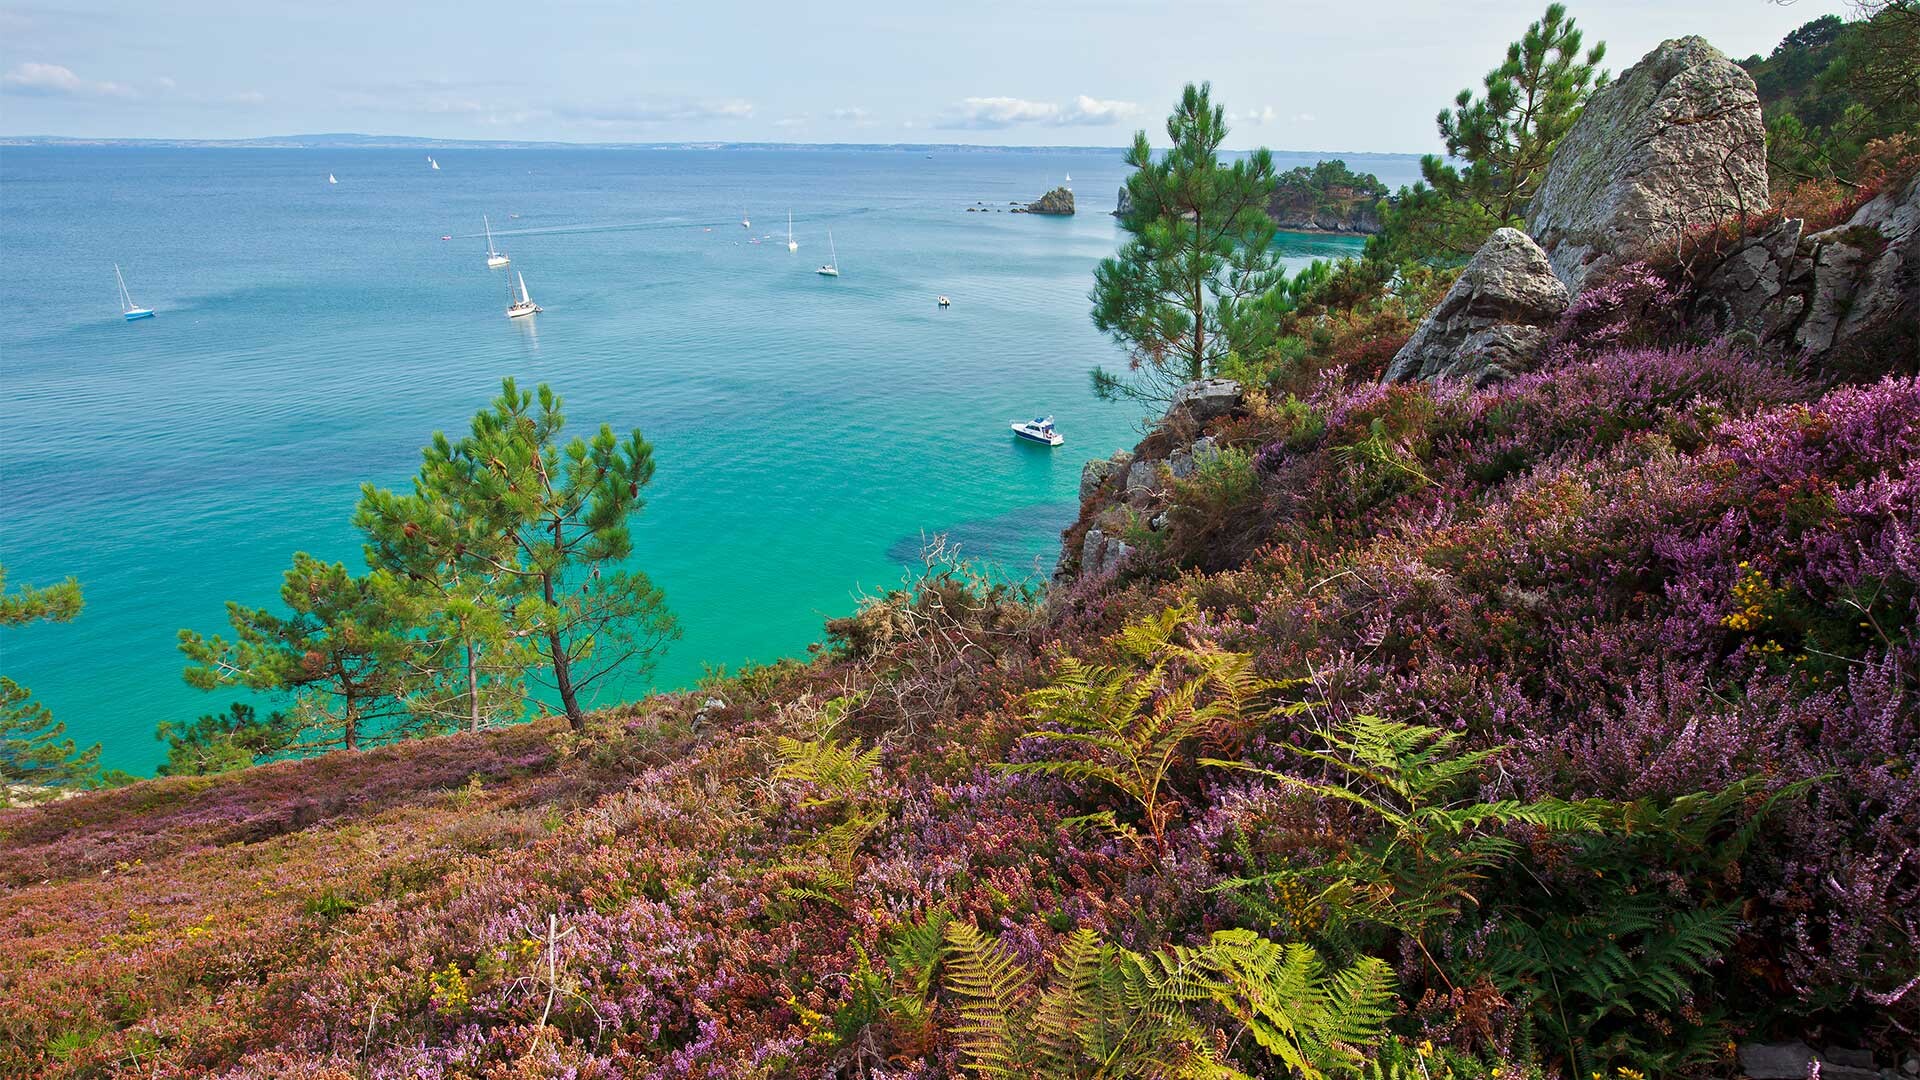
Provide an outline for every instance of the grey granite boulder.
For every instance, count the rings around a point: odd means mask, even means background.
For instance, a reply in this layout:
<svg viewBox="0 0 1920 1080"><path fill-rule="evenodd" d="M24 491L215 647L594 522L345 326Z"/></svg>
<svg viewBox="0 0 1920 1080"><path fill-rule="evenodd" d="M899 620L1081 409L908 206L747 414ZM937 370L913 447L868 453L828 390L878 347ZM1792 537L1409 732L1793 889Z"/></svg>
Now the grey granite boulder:
<svg viewBox="0 0 1920 1080"><path fill-rule="evenodd" d="M1768 203L1765 137L1760 104L1752 77L1702 39L1691 36L1664 42L1590 99L1582 114L1557 147L1542 184L1529 203L1527 229L1547 253L1557 274L1576 296L1591 276L1740 213L1764 211Z"/></svg>
<svg viewBox="0 0 1920 1080"><path fill-rule="evenodd" d="M1106 459L1089 460L1083 464L1079 490L1080 497L1083 502L1094 496L1110 477L1124 473L1132 461L1132 454L1123 450Z"/></svg>
<svg viewBox="0 0 1920 1080"><path fill-rule="evenodd" d="M1845 224L1813 235L1807 239L1813 250L1814 280L1806 314L1795 335L1795 344L1815 354L1886 322L1901 311L1920 311L1920 175L1903 186L1880 194L1861 207Z"/></svg>
<svg viewBox="0 0 1920 1080"><path fill-rule="evenodd" d="M1130 194L1127 188L1123 185L1119 190L1116 202L1116 207L1112 215L1118 217L1124 217L1131 212L1132 206Z"/></svg>
<svg viewBox="0 0 1920 1080"><path fill-rule="evenodd" d="M1751 1080L1805 1080L1808 1065L1816 1058L1812 1050L1806 1043L1796 1041L1770 1044L1749 1043L1738 1045L1737 1054L1741 1070Z"/></svg>
<svg viewBox="0 0 1920 1080"><path fill-rule="evenodd" d="M1124 494L1129 497L1142 493L1150 493L1156 488L1158 481L1158 462L1135 459L1128 467L1124 485Z"/></svg>
<svg viewBox="0 0 1920 1080"><path fill-rule="evenodd" d="M1230 379L1218 378L1206 378L1187 383L1177 394L1168 415L1179 413L1192 422L1203 423L1232 413L1239 409L1244 397L1240 384Z"/></svg>
<svg viewBox="0 0 1920 1080"><path fill-rule="evenodd" d="M1075 214L1075 205L1072 191L1064 186L1051 190L1037 200L1026 205L1023 209L1026 213L1068 216Z"/></svg>
<svg viewBox="0 0 1920 1080"><path fill-rule="evenodd" d="M1478 384L1489 383L1530 368L1568 304L1568 291L1555 274L1544 252L1524 232L1502 227L1483 244L1448 293L1426 317L1389 364L1383 381L1400 382L1448 377L1469 379Z"/></svg>
<svg viewBox="0 0 1920 1080"><path fill-rule="evenodd" d="M1100 528L1089 528L1083 539L1079 570L1081 578L1097 578L1116 572L1131 553L1131 547L1116 537L1107 537Z"/></svg>

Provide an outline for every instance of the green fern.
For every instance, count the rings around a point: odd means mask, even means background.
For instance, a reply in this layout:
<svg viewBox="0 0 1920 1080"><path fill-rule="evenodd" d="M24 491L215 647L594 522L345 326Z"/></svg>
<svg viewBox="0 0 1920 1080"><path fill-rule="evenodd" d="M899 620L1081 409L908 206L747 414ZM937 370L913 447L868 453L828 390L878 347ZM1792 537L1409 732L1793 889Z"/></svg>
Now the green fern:
<svg viewBox="0 0 1920 1080"><path fill-rule="evenodd" d="M1234 761L1203 759L1202 764L1257 773L1297 790L1354 805L1378 823L1365 839L1322 865L1291 867L1231 880L1221 885L1252 911L1267 903L1263 894L1282 883L1303 882L1316 886L1315 902L1328 918L1322 934L1339 935L1354 923L1370 923L1402 932L1423 950L1426 928L1478 904L1477 892L1490 872L1511 860L1518 846L1492 828L1526 824L1548 833L1583 833L1600 828L1608 806L1602 803L1558 800L1465 802L1483 768L1505 748L1460 751L1455 732L1360 715L1332 731L1315 733L1323 748L1292 748L1295 754L1322 765L1333 781L1314 781Z"/></svg>
<svg viewBox="0 0 1920 1080"><path fill-rule="evenodd" d="M1389 966L1373 957L1329 975L1316 951L1304 944L1279 945L1247 930L1222 930L1201 946L1177 946L1143 955L1103 942L1084 927L1068 936L1053 958L1047 986L1035 994L1028 973L974 926L956 923L948 927L947 989L959 1002L960 1023L952 1032L970 1070L980 1076L1037 1076L1110 1080L1137 1077L1243 1080L1246 1075L1223 1057L1211 1018L1229 1017L1287 1069L1308 1080L1357 1070L1392 1014L1395 1002Z"/></svg>
<svg viewBox="0 0 1920 1080"><path fill-rule="evenodd" d="M1580 1076L1626 1066L1650 1075L1673 1074L1714 1060L1726 1034L1712 994L1712 978L1736 938L1740 897L1716 895L1716 889L1739 876L1728 873L1754 841L1765 819L1782 802L1802 795L1819 777L1766 793L1757 778L1667 800L1640 800L1606 808L1601 833L1581 839L1552 892L1528 890L1521 878L1486 951L1486 973L1545 1036L1542 1051L1561 1054ZM1673 882L1688 882L1688 892L1675 894Z"/></svg>
<svg viewBox="0 0 1920 1080"><path fill-rule="evenodd" d="M1030 974L997 943L968 922L952 922L944 930L949 951L945 964L947 988L958 998L960 1023L950 1031L973 1073L988 1077L1019 1077L1032 1075L1033 1056L1018 1021L1027 1015Z"/></svg>
<svg viewBox="0 0 1920 1080"><path fill-rule="evenodd" d="M848 699L834 699L822 713L821 734L813 738L778 737L775 749L778 762L772 777L806 785L809 793L796 804L799 810L821 810L828 820L788 852L790 857L772 869L774 873L795 878L797 882L783 888L780 895L792 901L817 900L841 906L840 895L854 883L860 848L889 815L872 795L873 775L881 760L879 747L861 751L856 742L841 743L830 737Z"/></svg>
<svg viewBox="0 0 1920 1080"><path fill-rule="evenodd" d="M1189 761L1190 742L1206 731L1246 720L1280 684L1255 675L1251 655L1175 641L1180 626L1193 615L1192 606L1179 606L1127 625L1109 641L1124 658L1119 665L1094 665L1073 657L1063 657L1048 684L1029 694L1033 727L1026 737L1042 740L1061 755L1023 763L997 763L990 767L1000 771L1049 775L1069 780L1094 782L1118 791L1136 805L1156 849L1161 846L1179 799L1170 791L1172 773Z"/></svg>

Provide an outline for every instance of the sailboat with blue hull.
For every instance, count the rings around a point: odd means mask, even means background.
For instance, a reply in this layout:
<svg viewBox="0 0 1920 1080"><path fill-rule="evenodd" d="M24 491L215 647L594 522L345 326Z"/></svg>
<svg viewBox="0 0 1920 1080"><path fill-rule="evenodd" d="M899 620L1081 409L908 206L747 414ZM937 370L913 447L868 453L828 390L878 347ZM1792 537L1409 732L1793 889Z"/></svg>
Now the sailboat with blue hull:
<svg viewBox="0 0 1920 1080"><path fill-rule="evenodd" d="M132 321L154 317L155 313L152 309L143 308L136 305L131 299L120 268L115 264L115 273L120 295L123 314L126 321Z"/></svg>

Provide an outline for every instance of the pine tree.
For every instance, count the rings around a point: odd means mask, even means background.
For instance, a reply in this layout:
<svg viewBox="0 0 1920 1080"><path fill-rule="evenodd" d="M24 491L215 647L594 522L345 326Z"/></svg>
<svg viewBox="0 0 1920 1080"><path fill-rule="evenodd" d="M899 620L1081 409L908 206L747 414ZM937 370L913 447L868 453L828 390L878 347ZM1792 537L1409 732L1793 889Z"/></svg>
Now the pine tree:
<svg viewBox="0 0 1920 1080"><path fill-rule="evenodd" d="M43 792L50 795L60 787L85 785L98 777L99 744L80 751L73 740L65 737L65 724L54 721L50 711L31 699L30 691L9 678L0 675L0 806L10 805L16 799ZM11 594L5 591L5 567L0 565L0 627L17 627L38 621L69 622L80 614L84 601L79 583L73 578L46 588L25 587Z"/></svg>
<svg viewBox="0 0 1920 1080"><path fill-rule="evenodd" d="M1097 396L1159 402L1170 401L1180 385L1214 371L1231 352L1246 357L1263 352L1275 333L1276 318L1288 305L1285 273L1270 247L1276 228L1266 209L1277 183L1271 155L1263 148L1227 165L1219 156L1228 131L1223 108L1211 104L1210 84L1188 85L1166 125L1172 148L1156 160L1144 131L1138 132L1125 160L1135 170L1126 183L1131 208L1120 223L1131 235L1116 255L1100 263L1091 295L1093 323L1129 351L1129 373L1121 376L1096 368L1092 380Z"/></svg>
<svg viewBox="0 0 1920 1080"><path fill-rule="evenodd" d="M627 520L643 506L641 490L653 477L652 448L635 429L623 441L606 424L591 438L560 442L565 423L561 398L544 384L527 393L508 378L491 409L476 414L469 434L456 444L438 433L426 450L412 499L372 498L365 521L377 543L391 543L409 562L435 561L464 580L486 579L499 596L513 601L513 624L528 628L572 728L585 730L581 694L615 670L641 675L678 630L659 590L640 572L617 569L633 550Z"/></svg>
<svg viewBox="0 0 1920 1080"><path fill-rule="evenodd" d="M341 746L352 751L370 740L382 741L435 729L414 717L409 698L420 689L421 643L413 632L416 620L414 599L392 575L380 570L357 578L341 563L328 563L297 552L280 591L291 617L230 602L227 607L235 639L205 638L191 630L179 631L180 649L191 660L184 673L188 683L204 690L231 685L293 694L297 720L304 731L300 749Z"/></svg>
<svg viewBox="0 0 1920 1080"><path fill-rule="evenodd" d="M251 705L234 701L226 713L207 714L190 723L161 722L156 729L156 738L168 744L167 759L155 770L159 776L209 775L246 767L287 750L298 737L296 722L285 713L275 712L261 720Z"/></svg>
<svg viewBox="0 0 1920 1080"><path fill-rule="evenodd" d="M1436 122L1448 156L1463 163L1459 167L1434 154L1422 160L1423 182L1403 191L1397 205L1389 205L1383 215L1383 232L1369 243L1369 256L1396 259L1429 257L1452 262L1469 256L1494 229L1520 223L1562 137L1572 128L1592 91L1606 85L1608 74L1597 69L1605 54L1604 42L1581 54L1583 35L1562 4L1550 4L1541 20L1530 24L1521 40L1510 44L1504 61L1484 77L1484 97L1463 88L1451 109L1442 109Z"/></svg>
<svg viewBox="0 0 1920 1080"><path fill-rule="evenodd" d="M496 720L517 717L526 703L526 672L540 657L533 644L537 604L515 601L516 582L512 574L473 554L487 548L487 524L434 501L439 495L417 476L412 494L404 495L366 485L354 521L368 538L365 554L369 566L391 572L416 594L422 619L429 690L416 696L416 708L476 732Z"/></svg>

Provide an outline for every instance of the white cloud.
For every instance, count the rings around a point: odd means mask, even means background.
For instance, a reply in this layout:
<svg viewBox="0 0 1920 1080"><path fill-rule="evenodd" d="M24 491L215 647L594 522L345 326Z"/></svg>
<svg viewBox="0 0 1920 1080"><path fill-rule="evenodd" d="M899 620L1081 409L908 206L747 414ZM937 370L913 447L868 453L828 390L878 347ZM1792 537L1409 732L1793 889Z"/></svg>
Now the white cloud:
<svg viewBox="0 0 1920 1080"><path fill-rule="evenodd" d="M1307 113L1303 112L1295 115L1293 118L1296 122L1311 123L1317 119L1315 115L1311 113Z"/></svg>
<svg viewBox="0 0 1920 1080"><path fill-rule="evenodd" d="M774 121L774 126L782 128L792 128L804 126L809 123L809 118L806 114L797 115L784 117Z"/></svg>
<svg viewBox="0 0 1920 1080"><path fill-rule="evenodd" d="M1268 105L1257 109L1249 109L1232 117L1236 121L1249 124L1259 125L1272 123L1279 115L1272 105Z"/></svg>
<svg viewBox="0 0 1920 1080"><path fill-rule="evenodd" d="M1140 106L1131 102L1101 99L1079 94L1068 106L1003 96L965 98L935 125L946 128L992 130L1024 125L1062 126L1103 126L1129 119L1140 113Z"/></svg>
<svg viewBox="0 0 1920 1080"><path fill-rule="evenodd" d="M869 111L863 107L853 106L834 108L830 115L836 120L857 127L865 127L872 126L874 122Z"/></svg>
<svg viewBox="0 0 1920 1080"><path fill-rule="evenodd" d="M1135 103L1125 101L1096 99L1085 95L1076 96L1074 104L1065 114L1062 122L1069 124L1099 125L1129 121L1141 113L1141 107Z"/></svg>
<svg viewBox="0 0 1920 1080"><path fill-rule="evenodd" d="M16 95L54 97L130 98L136 96L131 88L115 82L84 80L65 66L33 62L18 64L0 78L0 90Z"/></svg>

